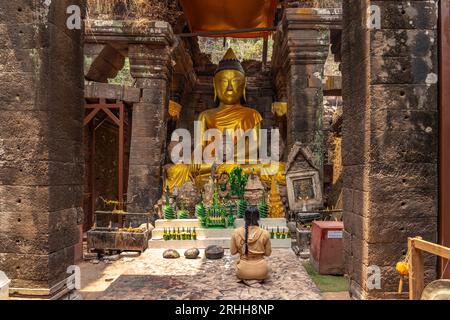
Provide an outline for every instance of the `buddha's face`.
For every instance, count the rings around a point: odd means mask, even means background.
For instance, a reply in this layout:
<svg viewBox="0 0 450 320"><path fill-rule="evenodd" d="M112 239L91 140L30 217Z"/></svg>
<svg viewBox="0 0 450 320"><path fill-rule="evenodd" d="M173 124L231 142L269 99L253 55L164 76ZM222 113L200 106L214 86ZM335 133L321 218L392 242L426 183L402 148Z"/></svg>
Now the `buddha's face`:
<svg viewBox="0 0 450 320"><path fill-rule="evenodd" d="M246 83L245 75L239 71L235 70L221 70L214 78L214 86L216 94L221 103L228 105L233 105L239 103L244 95Z"/></svg>

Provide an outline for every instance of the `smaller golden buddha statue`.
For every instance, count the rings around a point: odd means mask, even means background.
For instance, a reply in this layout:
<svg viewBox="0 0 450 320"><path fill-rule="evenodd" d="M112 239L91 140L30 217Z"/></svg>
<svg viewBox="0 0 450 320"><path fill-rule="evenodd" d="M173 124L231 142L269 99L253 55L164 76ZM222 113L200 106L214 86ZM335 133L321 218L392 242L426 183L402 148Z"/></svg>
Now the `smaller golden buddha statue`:
<svg viewBox="0 0 450 320"><path fill-rule="evenodd" d="M219 106L202 112L198 119L203 150L206 146L206 139L203 138L208 129L217 129L223 136L228 132L249 132L245 141L245 163L237 161L239 156L236 146L236 135L235 140L231 141L234 147L233 161L226 161L218 165L216 174L220 175L224 172L230 173L235 167L241 166L245 173L256 173L262 181L270 183L272 176L276 176L278 182L285 183L284 170L284 164L278 162L265 164L259 163L257 159L259 152L259 134L263 118L257 110L243 105L246 99L246 78L244 69L231 48L230 48L218 66L214 76L214 83L215 101L219 100ZM180 186L188 180L194 180L198 186L202 186L210 179L212 164L202 163L187 164L181 163L167 167L165 184L171 189L176 186Z"/></svg>
<svg viewBox="0 0 450 320"><path fill-rule="evenodd" d="M285 216L285 212L283 204L281 198L281 196L276 183L275 177L273 177L272 180L271 188L269 196L269 217L272 218L284 218Z"/></svg>

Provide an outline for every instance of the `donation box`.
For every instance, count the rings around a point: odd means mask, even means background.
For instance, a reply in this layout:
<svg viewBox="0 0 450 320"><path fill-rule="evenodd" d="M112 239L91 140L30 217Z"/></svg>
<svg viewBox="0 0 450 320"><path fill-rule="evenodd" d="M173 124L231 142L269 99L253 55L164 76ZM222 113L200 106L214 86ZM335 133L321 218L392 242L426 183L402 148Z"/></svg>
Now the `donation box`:
<svg viewBox="0 0 450 320"><path fill-rule="evenodd" d="M330 275L340 275L344 274L343 240L343 222L333 221L314 221L312 225L311 235L310 258L312 265L319 274Z"/></svg>

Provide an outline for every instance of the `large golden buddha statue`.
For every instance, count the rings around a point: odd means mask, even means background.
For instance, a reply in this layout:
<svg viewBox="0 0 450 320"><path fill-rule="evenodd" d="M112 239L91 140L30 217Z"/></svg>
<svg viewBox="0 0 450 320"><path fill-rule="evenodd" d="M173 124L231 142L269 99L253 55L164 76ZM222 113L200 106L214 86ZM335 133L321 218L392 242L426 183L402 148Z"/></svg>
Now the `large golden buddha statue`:
<svg viewBox="0 0 450 320"><path fill-rule="evenodd" d="M280 162L264 164L258 163L257 159L252 159L250 155L258 154L258 150L253 154L251 149L259 146L259 132L263 118L257 110L241 105L245 101L246 81L245 71L230 47L215 72L214 81L215 101L219 100L219 107L207 110L201 113L199 117L200 133L202 137L203 149L205 146L203 136L208 129L217 129L224 135L226 131L233 132L241 129L243 133L253 128L246 141L245 162L238 165L236 161L223 163L217 166L216 174L219 175L224 172L230 173L236 166L241 166L246 173L253 173L259 176L262 181L270 182L274 174L279 182L285 183L285 179L283 173L284 165ZM180 187L186 182L190 180L198 185L202 185L208 181L211 175L212 164L205 163L199 164L185 164L184 163L171 165L167 170L165 184L172 190L175 186ZM237 157L236 148L234 148L234 161ZM234 144L236 147L236 140Z"/></svg>

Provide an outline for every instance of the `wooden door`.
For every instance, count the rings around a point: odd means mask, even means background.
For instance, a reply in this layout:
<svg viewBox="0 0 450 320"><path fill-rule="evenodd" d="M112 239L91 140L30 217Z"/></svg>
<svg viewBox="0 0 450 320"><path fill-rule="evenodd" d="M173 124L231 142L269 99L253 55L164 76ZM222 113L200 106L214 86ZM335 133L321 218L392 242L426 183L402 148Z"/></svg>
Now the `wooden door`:
<svg viewBox="0 0 450 320"><path fill-rule="evenodd" d="M440 3L440 90L440 228L439 233L440 243L445 246L450 247L450 0L441 0ZM440 262L439 270L442 275L447 262L446 260ZM445 278L450 278L450 262L445 273Z"/></svg>

